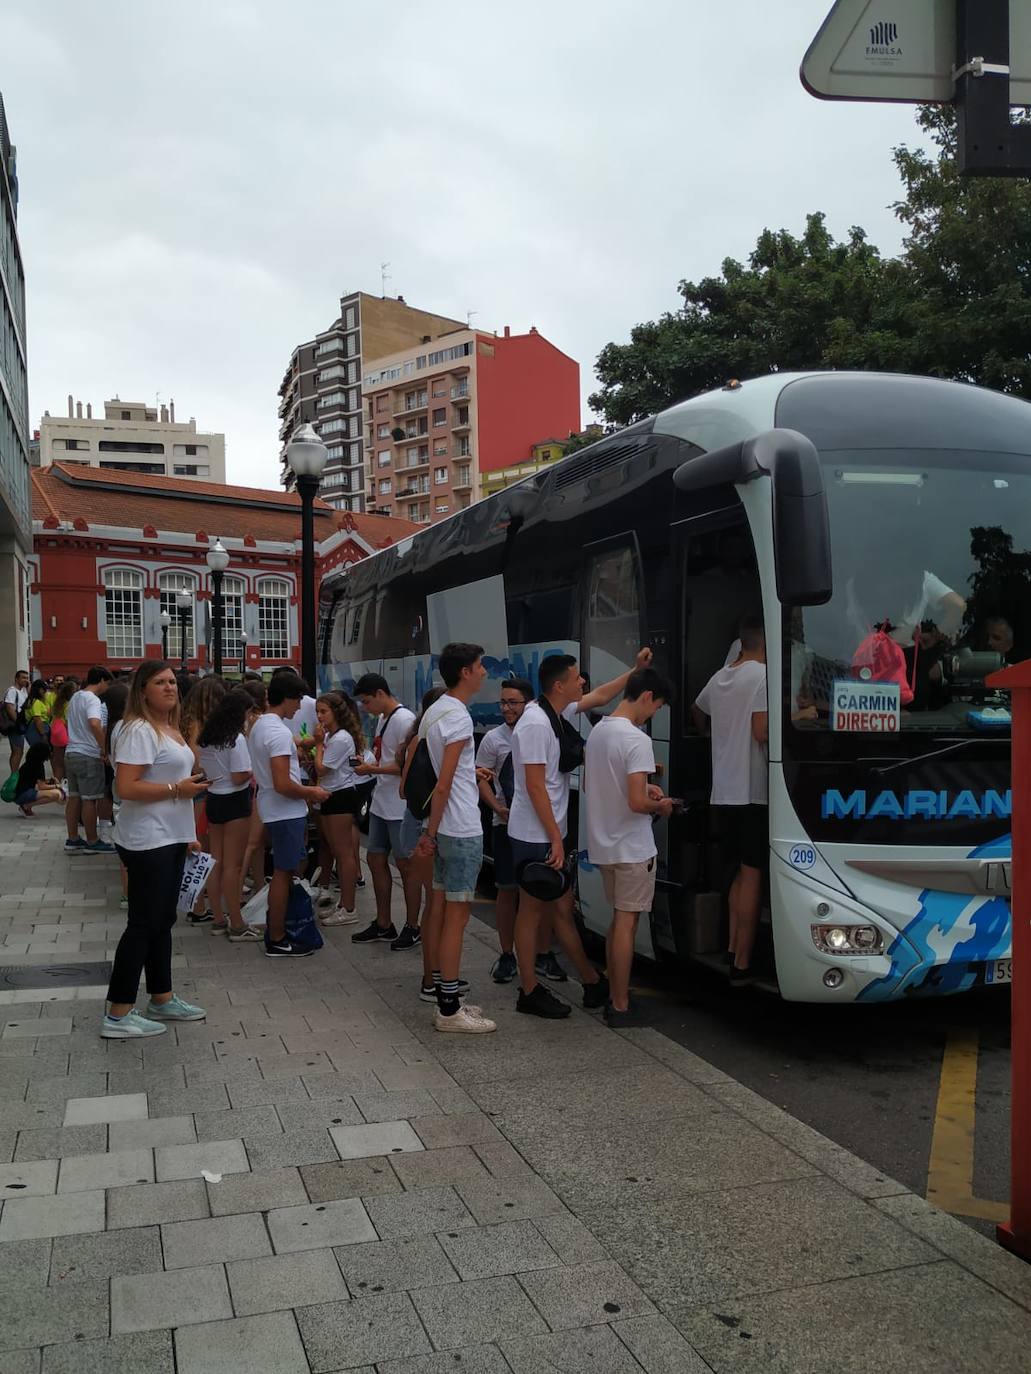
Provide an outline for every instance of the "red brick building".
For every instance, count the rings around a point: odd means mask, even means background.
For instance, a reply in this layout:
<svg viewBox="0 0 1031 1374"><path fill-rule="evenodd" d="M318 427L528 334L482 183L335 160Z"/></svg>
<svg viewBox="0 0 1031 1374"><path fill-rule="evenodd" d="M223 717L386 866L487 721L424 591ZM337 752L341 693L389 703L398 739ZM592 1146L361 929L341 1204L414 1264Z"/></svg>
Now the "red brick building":
<svg viewBox="0 0 1031 1374"><path fill-rule="evenodd" d="M31 587L32 668L44 676L81 671L94 662L124 669L162 653L161 611L169 612L168 655L176 663L183 657L176 597L183 590L192 598L185 629L185 659L192 669L209 667L213 657L210 573L205 560L210 545L220 538L231 558L223 583L223 668L231 675L245 667L261 671L286 663L299 666L300 498L294 493L56 464L49 469L33 469L33 579ZM416 528L403 518L337 512L320 500L315 503L316 578L409 534Z"/></svg>

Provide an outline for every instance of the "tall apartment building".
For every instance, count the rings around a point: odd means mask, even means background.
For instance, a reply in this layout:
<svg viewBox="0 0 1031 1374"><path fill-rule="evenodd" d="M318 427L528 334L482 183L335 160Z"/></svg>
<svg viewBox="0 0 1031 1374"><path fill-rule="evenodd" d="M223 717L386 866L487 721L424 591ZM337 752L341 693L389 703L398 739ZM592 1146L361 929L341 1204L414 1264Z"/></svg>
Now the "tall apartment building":
<svg viewBox="0 0 1031 1374"><path fill-rule="evenodd" d="M400 351L377 361L363 379L367 457L367 509L432 524L480 499L484 475L517 463L541 434L569 434L580 429L580 366L533 329L518 336L505 327L502 336L462 327L436 340Z"/></svg>
<svg viewBox="0 0 1031 1374"><path fill-rule="evenodd" d="M48 410L40 423L39 466L47 468L56 461L98 468L172 477L192 478L217 483L225 483L225 435L198 431L195 419L176 422L174 401L159 407L149 407L143 403L115 398L104 403L104 418L93 417L92 405L74 401L69 394L67 417L53 417Z"/></svg>
<svg viewBox="0 0 1031 1374"><path fill-rule="evenodd" d="M408 306L403 298L378 297L354 291L341 297L339 316L327 330L294 349L279 390L280 439L283 452L283 485L289 488L294 482L285 462L285 448L298 425L311 422L329 449L329 457L320 488L320 497L336 508L360 511L365 508L365 470L362 377L365 363L462 327L461 322Z"/></svg>
<svg viewBox="0 0 1031 1374"><path fill-rule="evenodd" d="M29 560L32 546L27 375L24 272L17 230L18 187L15 149L11 142L2 100L0 96L0 682L9 683L16 669L28 667L30 640L29 609Z"/></svg>

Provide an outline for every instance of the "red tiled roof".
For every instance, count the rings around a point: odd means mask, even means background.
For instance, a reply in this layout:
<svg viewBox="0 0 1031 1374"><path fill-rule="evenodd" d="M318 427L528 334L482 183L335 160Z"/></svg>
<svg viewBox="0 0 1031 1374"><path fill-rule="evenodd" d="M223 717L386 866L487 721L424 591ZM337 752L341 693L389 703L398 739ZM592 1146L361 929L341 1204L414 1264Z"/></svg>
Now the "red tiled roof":
<svg viewBox="0 0 1031 1374"><path fill-rule="evenodd" d="M417 532L422 526L401 517L369 514L357 512L335 511L334 516L337 529L346 529L349 523L361 538L374 547L383 547L388 541L396 542Z"/></svg>
<svg viewBox="0 0 1031 1374"><path fill-rule="evenodd" d="M88 524L138 529L150 524L158 530L191 534L203 530L211 537L246 538L278 542L294 542L300 535L300 499L296 492L244 487L55 463L51 468L32 470L33 518L44 522L49 517L71 522L82 517ZM354 513L355 528L373 548L412 532L417 527L397 518ZM317 498L314 507L316 541L322 542L340 527L342 514Z"/></svg>

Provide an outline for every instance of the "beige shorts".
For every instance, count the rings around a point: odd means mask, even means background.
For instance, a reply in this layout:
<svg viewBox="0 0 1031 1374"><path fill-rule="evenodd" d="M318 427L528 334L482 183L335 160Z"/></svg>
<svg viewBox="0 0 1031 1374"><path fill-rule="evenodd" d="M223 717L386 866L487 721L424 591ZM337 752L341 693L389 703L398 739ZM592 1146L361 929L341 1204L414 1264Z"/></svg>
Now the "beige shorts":
<svg viewBox="0 0 1031 1374"><path fill-rule="evenodd" d="M653 903L656 877L656 857L635 863L605 864L599 865L603 881L606 898L615 910L634 912L650 911Z"/></svg>

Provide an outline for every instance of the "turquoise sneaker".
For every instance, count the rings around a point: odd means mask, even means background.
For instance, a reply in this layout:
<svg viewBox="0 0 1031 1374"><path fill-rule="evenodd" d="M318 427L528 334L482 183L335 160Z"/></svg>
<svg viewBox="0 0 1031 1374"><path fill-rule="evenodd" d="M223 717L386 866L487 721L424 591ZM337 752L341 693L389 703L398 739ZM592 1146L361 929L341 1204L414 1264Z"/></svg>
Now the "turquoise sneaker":
<svg viewBox="0 0 1031 1374"><path fill-rule="evenodd" d="M185 1001L174 993L170 1000L162 1004L156 1004L152 1001L148 1003L146 1016L161 1021L193 1021L205 1019L207 1013L202 1009Z"/></svg>
<svg viewBox="0 0 1031 1374"><path fill-rule="evenodd" d="M147 1019L133 1010L121 1018L115 1018L106 1013L102 1019L100 1034L101 1038L118 1039L141 1038L161 1035L167 1032L166 1026L155 1021Z"/></svg>

